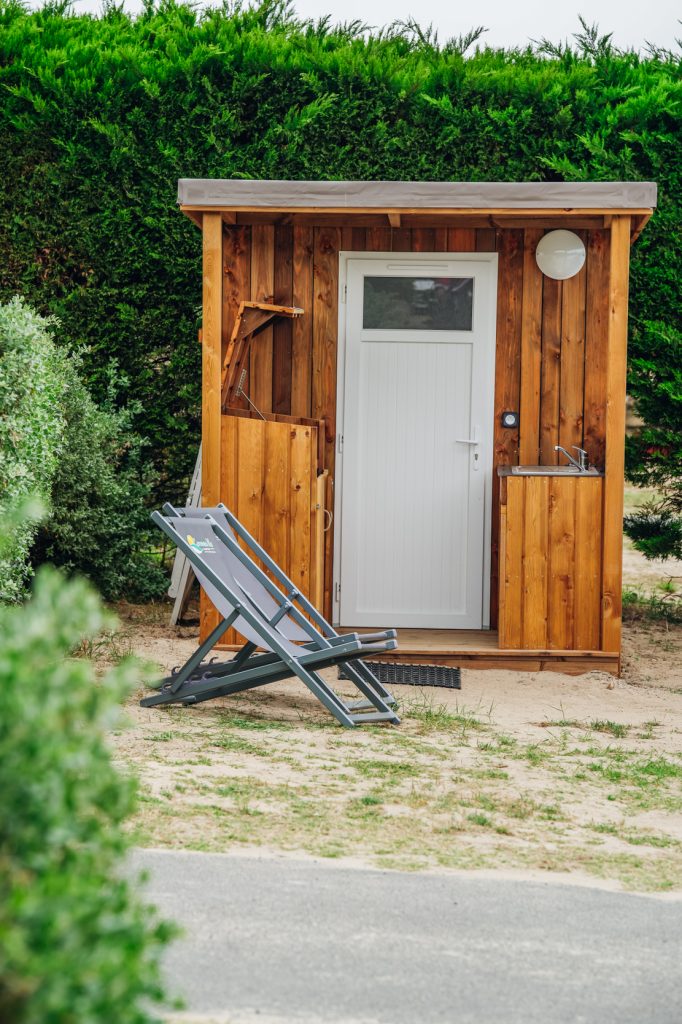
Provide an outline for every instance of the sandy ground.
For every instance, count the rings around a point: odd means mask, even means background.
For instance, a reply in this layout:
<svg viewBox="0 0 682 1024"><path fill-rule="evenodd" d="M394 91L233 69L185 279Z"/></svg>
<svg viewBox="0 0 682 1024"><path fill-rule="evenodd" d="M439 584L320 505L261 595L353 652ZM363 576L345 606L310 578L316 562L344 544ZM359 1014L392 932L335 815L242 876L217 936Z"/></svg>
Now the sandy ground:
<svg viewBox="0 0 682 1024"><path fill-rule="evenodd" d="M189 708L142 709L143 687L127 703L128 724L111 735L118 759L139 777L142 801L134 827L141 845L170 848L302 854L399 869L432 870L485 869L529 873L552 871L643 891L682 892L682 626L644 620L625 625L622 680L597 671L581 676L500 670L462 671L462 689L396 687L402 725L343 730L297 680L288 680L254 692ZM198 628L170 628L167 605L119 608L121 630L95 646L93 653L102 667L131 652L152 664L151 675L166 674L195 651ZM625 555L626 584L645 594L669 593L668 578L676 575L679 564L653 567L629 548ZM340 691L352 694L331 669L325 675Z"/></svg>
<svg viewBox="0 0 682 1024"><path fill-rule="evenodd" d="M297 680L288 680L251 693L190 708L142 709L137 703L142 690L128 703L131 726L117 731L113 738L120 762L133 768L140 779L142 798L135 826L142 845L210 850L268 850L356 860L360 863L419 870L476 868L585 874L633 889L668 892L682 890L682 628L638 623L626 629L623 680L595 672L581 676L511 671L463 671L462 691L397 686L402 725L343 730ZM140 621L139 610L130 609L117 643L167 671L184 660L196 647L196 629L174 630L159 622ZM325 675L340 688L345 687L330 669Z"/></svg>

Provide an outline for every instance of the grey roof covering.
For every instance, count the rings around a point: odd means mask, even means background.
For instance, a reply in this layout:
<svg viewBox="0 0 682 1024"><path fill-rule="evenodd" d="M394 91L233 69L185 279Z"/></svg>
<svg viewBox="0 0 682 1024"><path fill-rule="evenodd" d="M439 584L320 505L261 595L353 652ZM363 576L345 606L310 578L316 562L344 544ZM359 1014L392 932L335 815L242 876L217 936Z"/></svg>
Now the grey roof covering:
<svg viewBox="0 0 682 1024"><path fill-rule="evenodd" d="M411 209L449 210L460 209L649 209L656 205L657 184L648 182L465 182L324 181L245 180L241 179L180 179L178 183L178 201L180 205L204 208L216 207L231 209L366 209L390 210Z"/></svg>

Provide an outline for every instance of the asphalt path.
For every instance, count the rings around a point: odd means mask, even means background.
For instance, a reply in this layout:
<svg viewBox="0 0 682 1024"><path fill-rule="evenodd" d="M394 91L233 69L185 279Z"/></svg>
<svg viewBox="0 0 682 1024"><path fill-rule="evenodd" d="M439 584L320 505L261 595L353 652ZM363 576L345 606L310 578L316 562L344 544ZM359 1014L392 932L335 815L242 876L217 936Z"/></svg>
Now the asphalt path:
<svg viewBox="0 0 682 1024"><path fill-rule="evenodd" d="M143 892L164 916L179 922L185 934L167 952L165 967L170 990L185 1000L187 1019L249 1024L444 1024L682 1024L682 903L588 887L476 875L404 873L341 866L315 860L146 850L135 852L133 866L150 872Z"/></svg>

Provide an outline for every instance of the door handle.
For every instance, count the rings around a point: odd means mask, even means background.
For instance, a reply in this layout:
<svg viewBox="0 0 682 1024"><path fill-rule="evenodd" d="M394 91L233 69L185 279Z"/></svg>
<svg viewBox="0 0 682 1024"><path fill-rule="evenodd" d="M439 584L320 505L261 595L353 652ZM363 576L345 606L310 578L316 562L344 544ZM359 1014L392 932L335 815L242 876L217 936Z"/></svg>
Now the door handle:
<svg viewBox="0 0 682 1024"><path fill-rule="evenodd" d="M473 470L478 472L479 466L479 453L477 449L480 443L480 431L478 426L475 426L473 432L474 436L471 438L461 439L456 439L456 443L466 444L472 447L473 451Z"/></svg>

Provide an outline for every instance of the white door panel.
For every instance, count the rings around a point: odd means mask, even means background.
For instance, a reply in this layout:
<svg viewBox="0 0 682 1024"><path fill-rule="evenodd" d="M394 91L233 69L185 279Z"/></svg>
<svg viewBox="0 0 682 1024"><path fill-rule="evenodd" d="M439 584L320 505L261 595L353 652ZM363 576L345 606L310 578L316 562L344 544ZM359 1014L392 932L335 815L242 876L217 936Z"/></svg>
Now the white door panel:
<svg viewBox="0 0 682 1024"><path fill-rule="evenodd" d="M343 452L336 478L340 481L340 621L341 625L478 628L482 626L486 492L490 461L489 415L494 379L490 371L490 331L494 332L494 264L448 259L436 271L416 270L413 258L401 265L394 256L389 261L348 260L345 362L343 369ZM447 329L452 322L472 329ZM388 278L403 277L395 289ZM455 280L465 282L456 296ZM429 274L438 273L429 286Z"/></svg>

